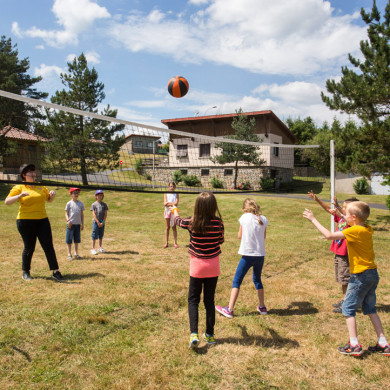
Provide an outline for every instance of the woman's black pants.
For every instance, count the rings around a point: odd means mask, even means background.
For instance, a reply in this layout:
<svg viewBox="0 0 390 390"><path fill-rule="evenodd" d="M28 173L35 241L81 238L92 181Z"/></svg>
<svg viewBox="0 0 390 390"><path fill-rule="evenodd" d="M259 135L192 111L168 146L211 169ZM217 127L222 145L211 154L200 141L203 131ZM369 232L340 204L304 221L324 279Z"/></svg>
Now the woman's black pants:
<svg viewBox="0 0 390 390"><path fill-rule="evenodd" d="M22 270L28 272L30 271L32 257L35 250L36 240L38 239L45 253L47 261L51 270L55 270L59 268L53 244L51 227L48 217L43 219L21 219L17 220L17 228L23 240L24 245L24 249L22 253Z"/></svg>

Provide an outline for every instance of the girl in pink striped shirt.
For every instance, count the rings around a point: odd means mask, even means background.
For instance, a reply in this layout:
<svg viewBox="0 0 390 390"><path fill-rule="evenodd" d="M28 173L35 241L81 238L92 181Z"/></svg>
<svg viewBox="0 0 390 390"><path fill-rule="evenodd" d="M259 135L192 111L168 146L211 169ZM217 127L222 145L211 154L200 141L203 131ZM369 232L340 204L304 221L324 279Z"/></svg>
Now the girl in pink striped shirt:
<svg viewBox="0 0 390 390"><path fill-rule="evenodd" d="M190 244L188 252L190 253L190 276L188 302L188 307L191 333L190 338L189 348L196 348L200 341L198 335L198 309L200 300L200 296L203 288L204 299L203 297L206 313L206 331L202 336L208 345L213 345L216 343L214 337L215 314L214 307L214 296L220 270L219 262L220 246L224 241L224 227L215 196L210 192L202 192L196 199L193 216L184 219L179 216L178 210L174 205L171 209L175 216L175 224L189 231L190 237Z"/></svg>

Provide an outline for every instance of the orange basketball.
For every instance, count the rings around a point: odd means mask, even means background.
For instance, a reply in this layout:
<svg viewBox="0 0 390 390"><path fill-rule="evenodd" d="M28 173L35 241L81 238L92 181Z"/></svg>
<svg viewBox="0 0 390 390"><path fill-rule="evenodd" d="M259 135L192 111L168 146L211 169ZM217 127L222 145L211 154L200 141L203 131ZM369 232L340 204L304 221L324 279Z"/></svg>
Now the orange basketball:
<svg viewBox="0 0 390 390"><path fill-rule="evenodd" d="M180 76L175 76L170 79L168 83L168 91L173 97L178 98L184 97L187 93L189 89L189 84L187 80L184 77Z"/></svg>

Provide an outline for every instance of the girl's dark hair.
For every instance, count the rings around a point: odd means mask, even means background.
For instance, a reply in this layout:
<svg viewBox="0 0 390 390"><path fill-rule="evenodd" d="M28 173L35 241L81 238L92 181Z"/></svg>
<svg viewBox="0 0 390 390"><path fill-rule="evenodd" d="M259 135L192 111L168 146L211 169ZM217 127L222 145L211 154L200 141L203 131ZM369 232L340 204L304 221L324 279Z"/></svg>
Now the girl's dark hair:
<svg viewBox="0 0 390 390"><path fill-rule="evenodd" d="M172 183L176 188L176 183L172 181L168 183L168 185L169 187Z"/></svg>
<svg viewBox="0 0 390 390"><path fill-rule="evenodd" d="M35 171L36 169L34 164L25 164L20 167L20 176L23 181L25 181L25 175L29 172Z"/></svg>
<svg viewBox="0 0 390 390"><path fill-rule="evenodd" d="M212 219L218 218L222 221L221 215L219 211L216 199L213 193L208 191L200 193L195 202L194 213L191 219L190 226L190 230L195 233L205 234L207 231L207 227Z"/></svg>

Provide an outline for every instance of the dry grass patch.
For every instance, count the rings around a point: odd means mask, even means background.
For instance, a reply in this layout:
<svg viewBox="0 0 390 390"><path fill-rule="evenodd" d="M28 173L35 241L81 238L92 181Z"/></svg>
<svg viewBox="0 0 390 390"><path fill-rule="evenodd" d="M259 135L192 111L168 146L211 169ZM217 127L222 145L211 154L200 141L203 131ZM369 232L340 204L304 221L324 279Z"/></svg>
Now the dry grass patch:
<svg viewBox="0 0 390 390"><path fill-rule="evenodd" d="M65 189L58 188L56 202L47 206L55 240L55 246L63 274L67 277L67 283L59 284L51 280L43 252L38 244L32 263L33 282L27 283L21 279L20 261L22 246L15 224L16 207L1 206L0 230L4 244L1 249L0 276L1 295L0 300L0 388L5 389L290 389L318 389L387 388L389 374L389 360L380 356L367 355L360 359L340 356L335 349L348 339L343 317L332 312L331 304L340 299L340 289L334 282L332 255L328 245L300 215L304 207L313 207L324 224L330 219L309 201L262 197L258 198L264 213L270 221L267 237L267 254L264 269L264 285L269 316L259 316L256 311L256 294L249 274L244 281L232 321L218 315L215 328L218 345L208 349L203 342L197 352L187 350L189 333L187 302L189 256L185 247L188 242L188 232L179 230L179 249L163 249L164 238L163 195L105 192L105 199L109 208L104 246L108 253L90 256L91 217L86 211L86 228L82 235L81 252L83 260L70 262L66 260L64 209L69 197ZM243 195L217 195L219 206L225 223L226 241L222 248L221 265L222 273L217 286L216 303L226 305L229 299L232 279L239 258L237 232ZM378 290L378 310L390 339L390 273L387 264L390 246L386 224L390 215L384 210L372 210L371 222L375 228L374 242L381 280ZM376 341L369 319L358 314L359 339L365 348ZM180 195L180 211L183 216L191 215L195 195ZM82 191L80 198L88 209L94 199L92 191ZM200 311L200 331L204 332L205 314L202 305ZM4 199L9 187L3 185L0 189Z"/></svg>

